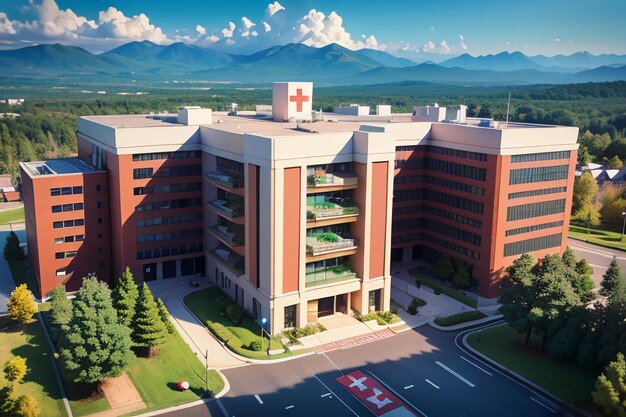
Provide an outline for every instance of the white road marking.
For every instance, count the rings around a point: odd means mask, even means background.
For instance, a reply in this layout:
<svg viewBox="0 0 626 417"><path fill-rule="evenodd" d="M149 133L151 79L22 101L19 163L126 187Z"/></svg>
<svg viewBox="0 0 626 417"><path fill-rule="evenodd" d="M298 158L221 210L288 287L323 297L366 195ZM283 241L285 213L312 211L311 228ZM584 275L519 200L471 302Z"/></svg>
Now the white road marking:
<svg viewBox="0 0 626 417"><path fill-rule="evenodd" d="M426 382L432 386L437 389L440 389L440 387L435 384L428 379L425 379L425 383Z"/></svg>
<svg viewBox="0 0 626 417"><path fill-rule="evenodd" d="M333 395L330 393L326 393L321 395L322 398L328 396Z"/></svg>
<svg viewBox="0 0 626 417"><path fill-rule="evenodd" d="M256 394L254 395L258 402L259 402L262 406L263 402L258 394Z"/></svg>
<svg viewBox="0 0 626 417"><path fill-rule="evenodd" d="M414 386L412 383L411 385L405 386L404 389L406 390L414 387Z"/></svg>
<svg viewBox="0 0 626 417"><path fill-rule="evenodd" d="M322 354L341 374L341 375L345 375L344 374L341 370L326 354L327 353L322 353Z"/></svg>
<svg viewBox="0 0 626 417"><path fill-rule="evenodd" d="M597 265L593 264L589 264L591 267L596 268L604 269L608 269L608 267L604 266Z"/></svg>
<svg viewBox="0 0 626 417"><path fill-rule="evenodd" d="M325 384L316 376L314 376L318 381L340 401L343 405L347 408L357 417L360 415L353 410L339 397Z"/></svg>
<svg viewBox="0 0 626 417"><path fill-rule="evenodd" d="M442 368L465 383L469 386L473 388L475 385L465 378L439 361L434 362Z"/></svg>
<svg viewBox="0 0 626 417"><path fill-rule="evenodd" d="M595 250L586 248L579 246L573 245L569 245L571 248L579 250L585 252L598 254L606 257L611 258L614 256L612 253L599 250ZM619 260L626 260L626 257L615 256Z"/></svg>
<svg viewBox="0 0 626 417"><path fill-rule="evenodd" d="M492 374L475 364L469 360L462 356L459 357L468 363L472 365L483 372L490 376L494 376Z"/></svg>
<svg viewBox="0 0 626 417"><path fill-rule="evenodd" d="M529 397L531 400L545 408L551 412L555 414L556 414L557 411L551 408L539 401L533 397Z"/></svg>
<svg viewBox="0 0 626 417"><path fill-rule="evenodd" d="M291 405L284 408L287 410L294 408L294 405Z"/></svg>

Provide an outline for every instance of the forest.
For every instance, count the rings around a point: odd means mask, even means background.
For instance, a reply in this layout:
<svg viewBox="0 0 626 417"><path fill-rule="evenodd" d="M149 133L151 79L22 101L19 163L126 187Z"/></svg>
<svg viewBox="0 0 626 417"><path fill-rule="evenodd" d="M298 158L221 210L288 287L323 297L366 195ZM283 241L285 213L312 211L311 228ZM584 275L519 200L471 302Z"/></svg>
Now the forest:
<svg viewBox="0 0 626 417"><path fill-rule="evenodd" d="M626 160L626 82L573 84L557 86L497 87L471 87L443 85L412 81L368 86L333 87L319 87L315 89L313 107L327 111L342 103L358 103L363 105L390 104L393 112L410 112L414 106L437 103L441 105L468 104L468 116L505 120L509 92L511 95L511 107L509 120L530 123L555 124L579 127L580 162L604 162L618 157L620 162ZM0 105L0 113L18 113L19 117L5 116L0 119L0 173L10 173L15 179L19 171L18 162L68 156L76 153L76 116L90 115L158 113L175 112L182 105L199 105L218 111L227 111L235 101L241 110L253 110L255 104L271 104L271 87L241 89L224 86L200 90L148 90L146 95L88 95L69 91L62 97L57 90L53 95L41 88L41 97L28 98L19 106Z"/></svg>

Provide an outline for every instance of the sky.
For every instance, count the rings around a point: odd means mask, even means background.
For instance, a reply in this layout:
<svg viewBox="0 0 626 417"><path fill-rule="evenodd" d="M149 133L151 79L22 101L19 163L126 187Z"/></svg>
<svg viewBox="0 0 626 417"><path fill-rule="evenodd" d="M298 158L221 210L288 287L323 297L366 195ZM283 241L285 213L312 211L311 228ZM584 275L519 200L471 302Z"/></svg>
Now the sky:
<svg viewBox="0 0 626 417"><path fill-rule="evenodd" d="M296 42L318 47L334 42L350 49L371 48L416 60L440 61L464 53L476 56L504 51L521 51L529 56L567 54L585 50L595 54L608 53L626 54L626 0L530 0L509 2L500 0L449 0L445 2L417 0L282 0L278 1L248 0L225 1L205 0L164 1L156 0L0 0L0 49L11 49L43 43L58 43L80 46L94 53L104 52L131 41L147 40L161 44L181 42L237 53L250 53L275 45Z"/></svg>

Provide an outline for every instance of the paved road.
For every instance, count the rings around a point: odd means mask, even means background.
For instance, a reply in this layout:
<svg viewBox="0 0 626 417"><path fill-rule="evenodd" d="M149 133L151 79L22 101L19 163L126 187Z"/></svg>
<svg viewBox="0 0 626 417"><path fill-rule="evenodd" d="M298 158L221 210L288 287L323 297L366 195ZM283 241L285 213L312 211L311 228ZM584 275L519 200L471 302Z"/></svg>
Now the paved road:
<svg viewBox="0 0 626 417"><path fill-rule="evenodd" d="M487 367L460 350L455 344L455 333L442 332L425 325L418 331L408 331L380 341L344 350L337 350L321 355L312 355L281 363L254 365L223 371L232 386L230 392L219 400L228 414L221 413L214 403L210 412L205 405L167 414L172 417L188 416L192 409L195 416L313 416L367 416L371 413L336 382L336 378L355 369L368 370L428 417L473 416L479 417L554 416L558 407L534 393Z"/></svg>
<svg viewBox="0 0 626 417"><path fill-rule="evenodd" d="M568 239L568 244L575 252L578 258L585 258L589 264L593 267L594 273L592 277L597 286L598 286L609 264L615 255L621 271L626 274L626 252L618 250L610 249L577 240Z"/></svg>

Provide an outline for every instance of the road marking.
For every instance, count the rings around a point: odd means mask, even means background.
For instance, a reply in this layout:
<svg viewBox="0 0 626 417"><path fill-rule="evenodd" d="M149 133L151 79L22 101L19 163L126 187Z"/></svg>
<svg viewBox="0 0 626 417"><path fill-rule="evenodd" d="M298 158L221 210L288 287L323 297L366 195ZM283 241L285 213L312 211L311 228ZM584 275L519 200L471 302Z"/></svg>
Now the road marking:
<svg viewBox="0 0 626 417"><path fill-rule="evenodd" d="M614 256L612 253L598 250L590 249L575 245L568 245L571 247L579 250L585 252L593 253L601 255L606 257L611 258ZM624 257L617 256L615 257L619 260L625 260L626 258Z"/></svg>
<svg viewBox="0 0 626 417"><path fill-rule="evenodd" d="M254 395L257 400L261 405L264 404L259 395L257 394Z"/></svg>
<svg viewBox="0 0 626 417"><path fill-rule="evenodd" d="M428 379L425 379L425 383L426 382L432 386L437 389L440 389L440 387L435 384Z"/></svg>
<svg viewBox="0 0 626 417"><path fill-rule="evenodd" d="M321 395L322 398L325 397L332 395L331 393L326 393Z"/></svg>
<svg viewBox="0 0 626 417"><path fill-rule="evenodd" d="M345 375L344 374L338 366L325 354L327 353L322 353L322 354L341 374L341 375Z"/></svg>
<svg viewBox="0 0 626 417"><path fill-rule="evenodd" d="M592 267L594 268L607 269L608 269L608 267L599 265L592 264L588 264Z"/></svg>
<svg viewBox="0 0 626 417"><path fill-rule="evenodd" d="M435 362L435 363L451 374L456 377L469 386L473 388L475 385L465 378L463 377L459 374L442 363L438 361Z"/></svg>
<svg viewBox="0 0 626 417"><path fill-rule="evenodd" d="M291 405L284 408L287 410L294 408L294 405Z"/></svg>
<svg viewBox="0 0 626 417"><path fill-rule="evenodd" d="M331 393L347 408L357 417L360 415L353 410L339 397L325 384L316 376L314 374L315 379L316 379Z"/></svg>
<svg viewBox="0 0 626 417"><path fill-rule="evenodd" d="M554 414L558 413L557 412L557 411L551 408L539 401L533 397L529 397L531 400L545 408Z"/></svg>
<svg viewBox="0 0 626 417"><path fill-rule="evenodd" d="M414 387L414 386L412 383L411 385L405 386L404 389L406 390Z"/></svg>
<svg viewBox="0 0 626 417"><path fill-rule="evenodd" d="M464 360L468 363L472 365L483 372L490 376L494 376L492 374L475 364L469 360L462 356L459 357Z"/></svg>

